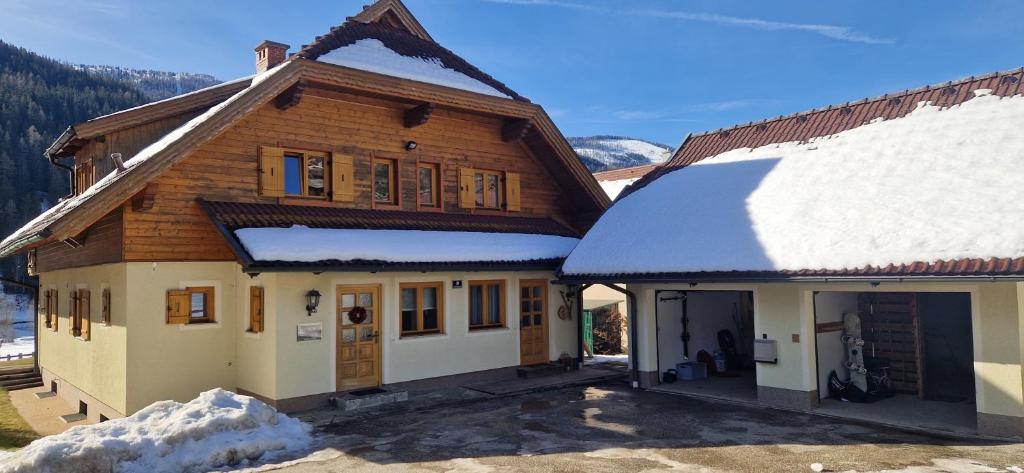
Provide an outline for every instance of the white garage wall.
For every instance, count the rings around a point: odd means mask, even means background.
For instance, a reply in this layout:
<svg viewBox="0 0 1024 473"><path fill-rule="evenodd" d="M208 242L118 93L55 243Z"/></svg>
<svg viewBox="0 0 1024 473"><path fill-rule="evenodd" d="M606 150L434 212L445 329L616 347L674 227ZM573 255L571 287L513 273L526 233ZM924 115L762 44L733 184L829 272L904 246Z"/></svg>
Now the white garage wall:
<svg viewBox="0 0 1024 473"><path fill-rule="evenodd" d="M843 333L842 331L831 332L816 334L818 370L817 368L819 397L823 399L828 397L828 378L831 371L835 370L840 379L848 380L848 373L844 366L846 355L846 348L841 340ZM815 297L815 306L816 324L842 321L844 313L857 313L857 293L847 292L820 292Z"/></svg>
<svg viewBox="0 0 1024 473"><path fill-rule="evenodd" d="M739 301L739 293L730 291L720 292L690 292L688 304L689 331L691 336L689 344L689 360L695 360L699 351L704 350L713 355L719 348L717 334L720 330L729 329L739 342L739 336L733 316L735 306ZM676 363L683 362L682 323L682 306L680 300L668 301L659 301L664 297L673 297L679 294L671 292L660 292L659 296L658 317L658 334L659 340L660 372L675 367ZM750 353L750 347L737 347L741 353Z"/></svg>

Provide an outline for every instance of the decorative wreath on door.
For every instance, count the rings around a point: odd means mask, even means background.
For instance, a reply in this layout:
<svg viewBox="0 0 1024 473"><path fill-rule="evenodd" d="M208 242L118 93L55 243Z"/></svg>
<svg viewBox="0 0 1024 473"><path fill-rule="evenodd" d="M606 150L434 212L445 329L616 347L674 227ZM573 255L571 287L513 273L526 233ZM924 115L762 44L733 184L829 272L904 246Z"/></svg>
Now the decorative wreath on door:
<svg viewBox="0 0 1024 473"><path fill-rule="evenodd" d="M367 310L363 307L356 306L350 309L348 313L348 317L351 322L355 324L360 324L364 322L367 318Z"/></svg>

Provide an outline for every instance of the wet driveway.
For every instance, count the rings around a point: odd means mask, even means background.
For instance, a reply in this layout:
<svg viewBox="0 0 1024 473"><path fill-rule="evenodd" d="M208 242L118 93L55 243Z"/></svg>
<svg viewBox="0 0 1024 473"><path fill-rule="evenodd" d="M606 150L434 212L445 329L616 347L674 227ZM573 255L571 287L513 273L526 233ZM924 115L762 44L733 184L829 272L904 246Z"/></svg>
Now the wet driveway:
<svg viewBox="0 0 1024 473"><path fill-rule="evenodd" d="M324 449L303 461L279 470L293 472L373 471L576 471L588 473L622 471L749 472L810 472L812 463L821 463L826 471L897 471L909 473L944 472L1021 472L1024 465L1024 444L933 437L874 426L782 411L735 406L660 393L635 391L616 383L588 387L563 389L527 395L467 402L459 406L357 419L325 428L320 435Z"/></svg>

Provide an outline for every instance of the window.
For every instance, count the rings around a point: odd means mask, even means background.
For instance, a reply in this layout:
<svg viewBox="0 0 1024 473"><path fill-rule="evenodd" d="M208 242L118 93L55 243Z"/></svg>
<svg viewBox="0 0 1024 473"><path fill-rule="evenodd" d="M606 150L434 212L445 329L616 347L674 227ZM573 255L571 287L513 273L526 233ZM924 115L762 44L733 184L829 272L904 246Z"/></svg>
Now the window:
<svg viewBox="0 0 1024 473"><path fill-rule="evenodd" d="M375 159L373 163L373 189L374 201L377 204L392 205L398 205L397 182L397 164L395 160L389 159Z"/></svg>
<svg viewBox="0 0 1024 473"><path fill-rule="evenodd" d="M249 324L248 332L255 333L259 333L263 331L264 327L264 308L263 287L254 286L250 288Z"/></svg>
<svg viewBox="0 0 1024 473"><path fill-rule="evenodd" d="M469 307L470 329L505 327L505 280L492 280L490 281L469 281L469 292L470 302Z"/></svg>
<svg viewBox="0 0 1024 473"><path fill-rule="evenodd" d="M400 285L401 331L401 336L419 335L442 332L444 312L443 307L443 284L439 282L429 283L406 283Z"/></svg>
<svg viewBox="0 0 1024 473"><path fill-rule="evenodd" d="M419 163L417 166L417 181L418 203L419 207L432 208L441 208L440 165L435 163Z"/></svg>
<svg viewBox="0 0 1024 473"><path fill-rule="evenodd" d="M474 175L475 203L477 208L501 209L501 177L499 173L490 171L483 171L477 170Z"/></svg>
<svg viewBox="0 0 1024 473"><path fill-rule="evenodd" d="M80 289L71 293L70 322L69 330L73 336L80 337L84 340L90 340L90 293L88 289Z"/></svg>
<svg viewBox="0 0 1024 473"><path fill-rule="evenodd" d="M283 158L284 168L284 195L320 198L326 198L325 175L326 154L311 152L296 152L286 151Z"/></svg>
<svg viewBox="0 0 1024 473"><path fill-rule="evenodd" d="M101 296L102 301L101 318L102 324L105 326L111 326L111 295L110 288L103 288Z"/></svg>
<svg viewBox="0 0 1024 473"><path fill-rule="evenodd" d="M176 290L168 291L166 324L179 325L202 323L215 323L214 304L214 287L190 287L183 290Z"/></svg>

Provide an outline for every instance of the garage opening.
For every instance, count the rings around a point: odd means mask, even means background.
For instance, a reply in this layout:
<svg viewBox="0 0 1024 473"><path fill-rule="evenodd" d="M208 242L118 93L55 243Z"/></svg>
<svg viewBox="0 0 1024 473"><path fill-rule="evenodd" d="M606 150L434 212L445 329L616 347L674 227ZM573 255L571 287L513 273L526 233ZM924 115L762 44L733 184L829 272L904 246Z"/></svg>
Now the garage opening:
<svg viewBox="0 0 1024 473"><path fill-rule="evenodd" d="M822 410L845 416L914 427L935 428L970 433L976 431L975 387L970 293L821 292L814 295L818 386Z"/></svg>
<svg viewBox="0 0 1024 473"><path fill-rule="evenodd" d="M753 360L754 344L754 324L753 293L749 291L673 291L664 290L656 292L657 353L660 384L656 389L667 391L703 395L733 400L757 401L756 373Z"/></svg>

